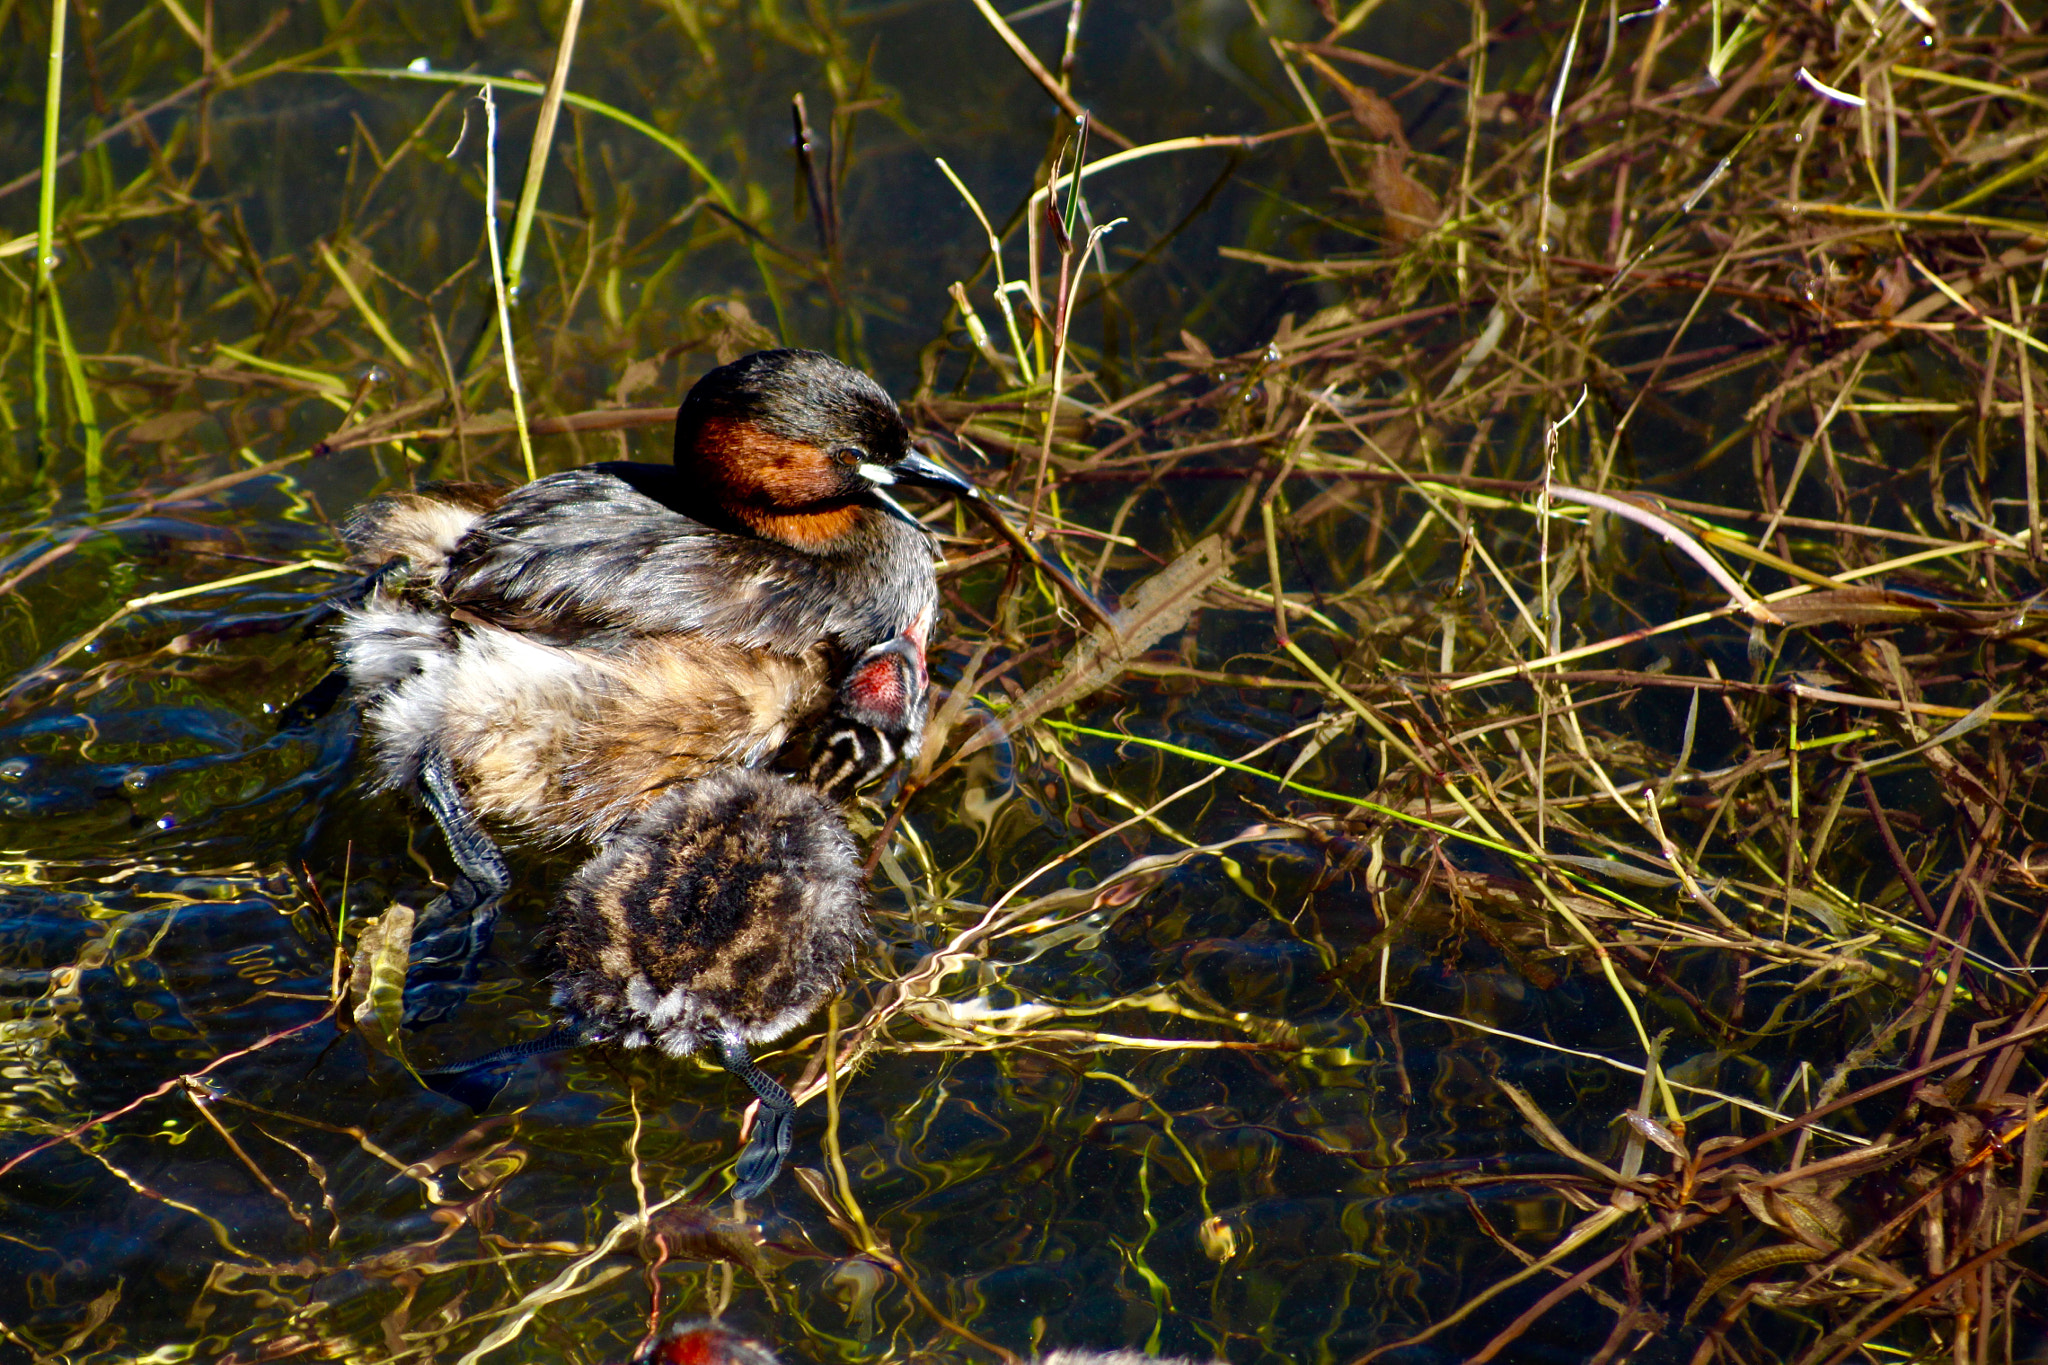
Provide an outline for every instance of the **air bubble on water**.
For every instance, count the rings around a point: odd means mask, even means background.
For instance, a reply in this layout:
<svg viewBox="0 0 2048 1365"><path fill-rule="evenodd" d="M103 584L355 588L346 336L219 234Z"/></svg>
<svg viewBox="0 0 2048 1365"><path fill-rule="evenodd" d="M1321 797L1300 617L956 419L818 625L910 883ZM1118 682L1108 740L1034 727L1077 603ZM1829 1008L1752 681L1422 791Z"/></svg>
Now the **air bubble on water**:
<svg viewBox="0 0 2048 1365"><path fill-rule="evenodd" d="M29 773L31 765L27 758L18 756L0 763L0 781L17 782Z"/></svg>
<svg viewBox="0 0 2048 1365"><path fill-rule="evenodd" d="M409 72L424 73L431 71L431 65L428 57L422 56L414 59L408 63L406 68Z"/></svg>
<svg viewBox="0 0 2048 1365"><path fill-rule="evenodd" d="M53 273L66 265L67 257L61 248L52 247L50 251L41 258L43 265L47 271Z"/></svg>
<svg viewBox="0 0 2048 1365"><path fill-rule="evenodd" d="M1276 343L1269 343L1263 357L1264 363L1271 365L1279 363L1282 359L1282 355Z"/></svg>
<svg viewBox="0 0 2048 1365"><path fill-rule="evenodd" d="M154 827L161 831L168 831L177 827L178 821L173 815L165 814L157 819L154 823Z"/></svg>
<svg viewBox="0 0 2048 1365"><path fill-rule="evenodd" d="M505 292L508 305L516 305L521 301L522 287L518 282L507 283Z"/></svg>
<svg viewBox="0 0 2048 1365"><path fill-rule="evenodd" d="M391 380L390 372L379 364L369 364L359 369L356 376L358 385L373 387L389 384Z"/></svg>
<svg viewBox="0 0 2048 1365"><path fill-rule="evenodd" d="M149 785L150 775L146 769L138 767L129 770L122 776L122 785L130 791L139 791L144 789Z"/></svg>

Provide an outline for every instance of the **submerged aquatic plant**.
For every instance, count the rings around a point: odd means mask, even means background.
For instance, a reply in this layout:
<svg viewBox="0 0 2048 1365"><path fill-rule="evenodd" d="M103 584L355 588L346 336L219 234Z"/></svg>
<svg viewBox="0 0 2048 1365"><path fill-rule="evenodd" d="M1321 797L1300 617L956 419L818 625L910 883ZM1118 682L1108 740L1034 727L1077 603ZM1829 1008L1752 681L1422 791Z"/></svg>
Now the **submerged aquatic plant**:
<svg viewBox="0 0 2048 1365"><path fill-rule="evenodd" d="M1116 1342L1245 1360L2022 1358L2042 1334L2043 901L2040 316L2048 259L2041 18L2012 3L1798 6L1190 6L1171 23L1115 6L747 9L679 2L584 16L573 54L553 11L117 10L6 8L16 108L57 109L35 170L0 186L0 290L14 291L0 374L10 655L0 789L7 839L6 1337L38 1357L621 1359L672 1315L724 1312L812 1359L1025 1354L1057 1342ZM348 795L347 716L317 706L322 601L345 582L329 517L379 486L657 453L687 375L773 340L826 345L887 374L917 425L1007 498L1010 539L959 506L937 511L949 621L932 652L941 698L918 765L868 816L881 942L842 1001L776 1059L802 1106L793 1176L765 1216L729 1216L726 1093L711 1073L637 1059L569 1058L476 1120L420 1089L408 1069L476 1049L395 1027L410 907L433 895L401 809ZM542 904L536 888L472 1017L508 1039L546 1007L518 952ZM551 84L561 112L514 208L485 160L517 165ZM485 241L495 206L528 252L515 296ZM488 78L504 121L495 147L473 89Z"/></svg>

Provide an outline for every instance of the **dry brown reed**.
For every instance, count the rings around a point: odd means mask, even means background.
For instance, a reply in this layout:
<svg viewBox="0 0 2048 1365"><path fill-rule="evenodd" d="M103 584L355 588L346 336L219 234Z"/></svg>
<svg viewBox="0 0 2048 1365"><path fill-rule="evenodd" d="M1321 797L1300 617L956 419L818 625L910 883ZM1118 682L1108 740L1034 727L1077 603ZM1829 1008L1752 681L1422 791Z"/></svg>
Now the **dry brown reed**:
<svg viewBox="0 0 2048 1365"><path fill-rule="evenodd" d="M836 1296L901 1286L890 1328L904 1352L1016 1355L984 1307L919 1248L938 1223L846 1156L841 1134L862 1090L891 1069L978 1060L1019 1084L1062 1073L1107 1103L1061 1149L1136 1151L1131 1227L1116 1244L1162 1320L1201 1316L1207 1343L1243 1359L1263 1350L1258 1313L1217 1307L1232 1267L1250 1268L1272 1230L1219 1191L1236 1168L1206 1143L1214 1110L1133 1079L1147 1057L1238 1056L1291 1097L1282 1117L1250 1125L1332 1178L1453 1199L1462 1236L1498 1254L1435 1288L1391 1289L1322 1359L1513 1359L1563 1318L1592 1343L1582 1358L1834 1362L2027 1359L2042 1328L2048 614L2043 609L2038 335L2048 278L2048 40L2023 5L1844 3L1466 7L1468 31L1434 66L1392 59L1358 37L1377 0L1320 4L1308 34L1260 19L1294 105L1264 129L1135 143L1083 164L1063 116L1036 191L991 215L949 167L964 200L928 214L991 246L981 275L928 283L953 312L905 409L1004 497L1038 558L948 507L932 515L944 538L951 633L934 646L948 685L917 769L871 814L879 885L918 952L886 954L777 1063L829 1112L829 1153L790 1177L827 1229L774 1248L713 1210L702 1147L653 1152L633 1089L631 1199L592 1206L581 1225L525 1210L529 1150L485 1119L428 1157L400 1156L375 1128L224 1091L219 1060L148 1093L189 1095L264 1196L311 1236L296 1258L252 1254L215 1218L219 1263L194 1308L243 1298L250 1325L222 1360L512 1358L522 1348L603 1358L550 1324L644 1282L633 1322L670 1299L777 1303L791 1261L827 1256ZM248 322L246 334L191 352L162 285L82 360L110 414L109 449L126 450L135 491L88 526L22 538L0 590L33 596L98 543L342 453L372 451L396 479L516 468L503 357L474 305L491 286L467 245L430 271L379 246L394 235L386 180L415 187L462 117L458 78L361 67L355 79L456 82L413 128L350 142L344 208L314 261L266 255L232 203L207 204L181 122L157 172L123 185L101 175L59 218L67 251L86 254L175 214L190 252L239 284L211 304ZM582 218L523 207L540 260L525 305L555 315L518 341L558 466L625 450L695 353L708 362L787 335L790 299L829 296L856 351L865 316L847 289L838 187L850 175L853 114L878 95L842 30L802 35L841 107L822 136L797 102L803 200L820 249L784 242L761 212L765 191L716 173L673 135L571 91L572 119L632 128L683 160L693 196L636 238L627 182L566 152ZM1319 147L1325 193L1229 259L1269 271L1292 310L1242 349L1212 349L1192 323L1174 349L1135 357L1117 348L1124 297L1154 248L1100 222L1089 204L1169 159ZM1321 1023L1218 999L1191 972L1130 989L1053 989L1031 965L1152 931L1149 902L1194 867L1314 961L1331 1008L1357 1030L1332 1043ZM333 570L302 545L254 573L202 554L184 570L203 584L125 596L54 632L23 660L0 705L16 720L157 678L241 678L224 642L304 620L311 595L251 617L147 624L176 593ZM1456 1093L1536 1168L1409 1161L1402 1142L1316 1107L1368 1072L1386 1131L1412 1132L1451 1083L1409 1073L1428 1048L1494 1060ZM330 998L309 1002L390 1043L395 922L375 921L351 1005L341 964L352 927L316 899L294 912L330 928ZM1486 959L1491 981L1582 1001L1601 1022L1569 1036L1429 987L1432 965ZM351 1217L327 1169L346 1156L398 1180L429 1227L347 1250ZM270 57L278 22L218 52L199 26L206 73L172 99L317 71L323 46ZM620 283L710 252L753 272L680 318ZM96 1133L134 1108L33 1112L16 1163ZM1501 1058L1562 1058L1628 1093L1550 1096ZM1170 1267L1152 1238L1170 1206L1198 1225L1206 1271ZM345 1270L380 1284L376 1317L329 1309L310 1288ZM182 468L170 447L208 421L246 467ZM37 1355L76 1350L107 1322L116 1299L33 1342ZM1216 706L1269 716L1235 749L1199 723ZM1030 76L1068 116L1087 112L1069 77L1034 59ZM954 1179L944 1156L921 1166L920 1130L870 1159ZM1347 1276L1385 1249L1373 1234L1326 1255ZM152 137L144 110L113 120L78 155L119 136ZM482 210L473 160L436 175ZM602 405L575 402L577 365L605 371ZM866 1348L810 1316L820 1352ZM595 299L608 340L567 325ZM1334 927L1345 894L1369 906L1367 923ZM976 8L1021 56L1019 35L990 5ZM1315 870L1290 901L1275 866Z"/></svg>

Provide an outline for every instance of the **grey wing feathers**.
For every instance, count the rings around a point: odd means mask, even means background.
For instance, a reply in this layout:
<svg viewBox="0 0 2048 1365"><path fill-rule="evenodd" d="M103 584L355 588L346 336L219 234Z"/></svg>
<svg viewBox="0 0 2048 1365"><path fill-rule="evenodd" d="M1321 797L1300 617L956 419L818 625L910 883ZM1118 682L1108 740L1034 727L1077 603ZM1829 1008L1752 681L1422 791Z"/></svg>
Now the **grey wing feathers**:
<svg viewBox="0 0 2048 1365"><path fill-rule="evenodd" d="M554 474L518 490L470 527L449 559L441 586L450 605L514 629L587 638L595 630L649 635L696 631L744 647L796 650L824 638L857 654L902 630L932 599L929 544L917 533L876 513L883 554L858 560L862 582L847 581L853 568L756 539L720 532L674 510L659 499L683 477L670 468L613 463Z"/></svg>

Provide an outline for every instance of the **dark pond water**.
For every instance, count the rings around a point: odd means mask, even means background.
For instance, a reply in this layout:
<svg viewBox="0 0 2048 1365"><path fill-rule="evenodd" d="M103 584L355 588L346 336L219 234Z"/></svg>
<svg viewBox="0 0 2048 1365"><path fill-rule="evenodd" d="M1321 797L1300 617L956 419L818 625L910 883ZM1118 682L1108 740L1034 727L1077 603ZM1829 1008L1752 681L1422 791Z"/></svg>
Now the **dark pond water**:
<svg viewBox="0 0 2048 1365"><path fill-rule="evenodd" d="M1075 856L1072 848L1129 812L1088 783L1151 801L1204 773L1193 762L1077 735L983 754L917 796L875 880L876 943L838 1010L851 1031L881 992L997 902L1101 883L1137 858L1237 840L996 938L843 1082L801 1109L792 1166L758 1210L759 1242L724 1224L740 1089L713 1068L586 1053L535 1062L482 1120L326 1021L340 919L431 898L445 854L415 807L361 790L348 710L294 711L331 665L322 617L345 510L402 479L519 471L504 441L360 446L167 502L148 498L303 452L339 427L366 366L396 369L357 416L429 396L442 365L486 365L495 345L480 254L480 126L451 161L465 95L423 80L319 74L335 66L546 75L559 11L334 4L192 8L223 57L284 16L241 73L294 56L300 65L174 107L67 167L65 189L103 207L75 217L58 277L81 350L132 359L101 400L105 471L89 490L81 440L38 441L30 375L8 342L0 564L6 692L0 728L0 1155L64 1137L7 1171L0 1228L0 1352L61 1349L70 1360L458 1359L642 1204L681 1195L663 1268L630 1244L596 1257L491 1360L622 1360L658 1314L728 1312L797 1361L987 1358L946 1323L1020 1353L1067 1343L1259 1361L1342 1361L1431 1323L1575 1216L1536 1176L1560 1169L1488 1079L1511 1076L1589 1151L1613 1154L1638 1081L1565 1049L1633 1055L1630 1026L1594 977L1532 980L1484 937L1381 936L1383 921L1355 866L1267 820L1271 786L1226 780ZM1056 147L1059 115L967 3L745 6L678 0L586 15L571 85L682 138L719 180L718 194L650 139L588 112L564 117L516 321L537 412L669 402L720 353L774 339L835 349L904 394L991 388L959 331L947 286L964 279L994 329L984 234L933 162L944 156L1002 229ZM1351 245L1312 138L1282 137L1250 150L1195 150L1142 159L1090 183L1118 286L1076 322L1115 393L1142 386L1185 328L1221 354L1254 345L1337 295L1218 250L1310 255ZM1290 128L1301 107L1243 6L1101 0L1087 7L1073 79L1103 122L1134 141ZM112 3L81 20L97 66L73 58L65 145L202 75L199 49L165 11ZM1233 756L1318 718L1311 695L1137 679L1070 718ZM563 858L526 850L484 987L459 1021L409 1040L421 1066L532 1034L546 1018L531 948ZM836 264L793 204L788 98L800 90L821 129L841 107ZM0 175L37 164L42 21L0 4L7 64ZM1447 61L1471 32L1461 8L1402 2L1369 7L1357 41L1392 63ZM1195 484L1145 506L1120 532L1165 554L1235 491ZM1182 659L1222 669L1270 623L1251 608L1203 612ZM540 467L666 452L665 429L539 439ZM1518 1359L1579 1360L1606 1326L1581 1299L1523 1337ZM1344 739L1301 770L1319 788L1365 792L1377 767L1372 746ZM537 102L503 91L501 190L508 216ZM396 366L318 254L347 262L418 366ZM1458 111L1425 81L1396 100L1418 144ZM932 664L944 687L988 632L963 612ZM1405 1358L1456 1359L1512 1316L1506 1308ZM1762 1083L1685 1037L1691 1083ZM823 1016L767 1064L793 1079L827 1046ZM1018 15L1016 29L1042 53L1058 52L1064 5ZM1381 990L1414 1008L1557 1044L1556 1052L1380 1007ZM993 610L1003 577L983 568L956 580L959 606ZM33 189L0 200L0 242L34 229ZM304 562L275 575L119 612L136 599ZM1293 2L1265 12L1272 34L1306 35L1313 12ZM303 372L278 388L248 382L252 353ZM1123 493L1064 509L1104 526ZM1432 1182L1448 1172L1503 1177L1460 1194ZM466 392L481 412L507 401L494 380ZM1660 701L1641 714L1659 734L1681 723ZM1739 661L1742 634L1702 637Z"/></svg>

